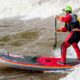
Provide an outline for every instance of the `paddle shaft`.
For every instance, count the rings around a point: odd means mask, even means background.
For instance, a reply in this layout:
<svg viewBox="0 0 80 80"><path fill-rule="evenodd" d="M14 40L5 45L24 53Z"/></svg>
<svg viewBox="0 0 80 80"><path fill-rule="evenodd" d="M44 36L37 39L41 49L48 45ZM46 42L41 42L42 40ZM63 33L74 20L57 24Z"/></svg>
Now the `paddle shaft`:
<svg viewBox="0 0 80 80"><path fill-rule="evenodd" d="M55 17L55 45L54 43L53 48L56 48L57 46L57 31L56 33L57 29L57 19Z"/></svg>

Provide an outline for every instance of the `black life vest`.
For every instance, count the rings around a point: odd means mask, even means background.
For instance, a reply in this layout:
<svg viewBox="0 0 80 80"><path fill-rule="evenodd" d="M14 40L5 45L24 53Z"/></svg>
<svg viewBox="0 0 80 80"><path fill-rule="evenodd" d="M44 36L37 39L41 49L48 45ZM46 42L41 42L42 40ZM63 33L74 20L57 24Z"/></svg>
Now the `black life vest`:
<svg viewBox="0 0 80 80"><path fill-rule="evenodd" d="M70 31L75 28L80 28L79 22L77 18L77 15L75 14L71 14L72 19L70 23L65 23L65 27L66 27L68 31Z"/></svg>

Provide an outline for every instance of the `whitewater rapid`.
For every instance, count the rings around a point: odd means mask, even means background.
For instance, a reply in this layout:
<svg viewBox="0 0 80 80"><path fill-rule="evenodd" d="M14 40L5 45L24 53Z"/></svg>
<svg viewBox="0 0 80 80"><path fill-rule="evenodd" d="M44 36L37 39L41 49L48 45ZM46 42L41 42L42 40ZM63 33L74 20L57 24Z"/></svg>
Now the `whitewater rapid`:
<svg viewBox="0 0 80 80"><path fill-rule="evenodd" d="M0 19L5 18L7 18L19 16L21 20L24 20L36 18L42 18L43 19L54 15L58 15L58 14L62 13L62 9L67 5L71 5L73 8L73 10L78 9L80 4L80 0L56 0L58 1L54 0L35 0L37 1L33 0L0 0Z"/></svg>

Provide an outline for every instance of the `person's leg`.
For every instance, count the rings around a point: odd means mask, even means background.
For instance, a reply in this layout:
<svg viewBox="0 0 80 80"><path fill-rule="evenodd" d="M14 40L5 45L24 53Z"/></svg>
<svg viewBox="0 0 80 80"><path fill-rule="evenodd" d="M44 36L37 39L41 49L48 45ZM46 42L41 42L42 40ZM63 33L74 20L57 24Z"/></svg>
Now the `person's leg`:
<svg viewBox="0 0 80 80"><path fill-rule="evenodd" d="M78 58L80 61L80 50L76 42L72 44L73 48L74 48Z"/></svg>
<svg viewBox="0 0 80 80"><path fill-rule="evenodd" d="M66 56L67 48L71 45L67 42L64 42L61 46L61 62L64 62L65 64L66 60Z"/></svg>
<svg viewBox="0 0 80 80"><path fill-rule="evenodd" d="M73 33L73 34L71 38L68 42L71 43L76 52L78 59L80 59L80 50L77 44L80 40L80 32L76 31L74 32Z"/></svg>
<svg viewBox="0 0 80 80"><path fill-rule="evenodd" d="M61 59L60 62L62 62L64 64L66 63L66 52L67 52L67 48L71 45L72 40L71 40L73 35L73 32L72 32L66 37L65 41L62 43L62 45L61 45ZM71 42L70 41L71 41Z"/></svg>

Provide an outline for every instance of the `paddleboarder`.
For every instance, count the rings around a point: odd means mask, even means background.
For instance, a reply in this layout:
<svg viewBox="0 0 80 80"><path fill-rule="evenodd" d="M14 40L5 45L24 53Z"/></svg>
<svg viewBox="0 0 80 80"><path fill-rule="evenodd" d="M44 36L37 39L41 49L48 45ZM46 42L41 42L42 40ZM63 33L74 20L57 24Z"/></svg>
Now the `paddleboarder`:
<svg viewBox="0 0 80 80"><path fill-rule="evenodd" d="M77 44L78 44L78 43L80 39L80 30L78 30L79 28L79 21L77 20L77 16L76 15L72 13L72 7L70 6L66 6L66 8L62 11L65 11L66 15L64 16L56 16L56 20L57 19L65 23L65 26L58 29L57 28L57 32L67 32L68 30L69 33L65 40L64 41L61 46L61 60L57 63L62 64L66 64L66 56L67 48L72 45L76 53L79 60L80 60L80 50Z"/></svg>

